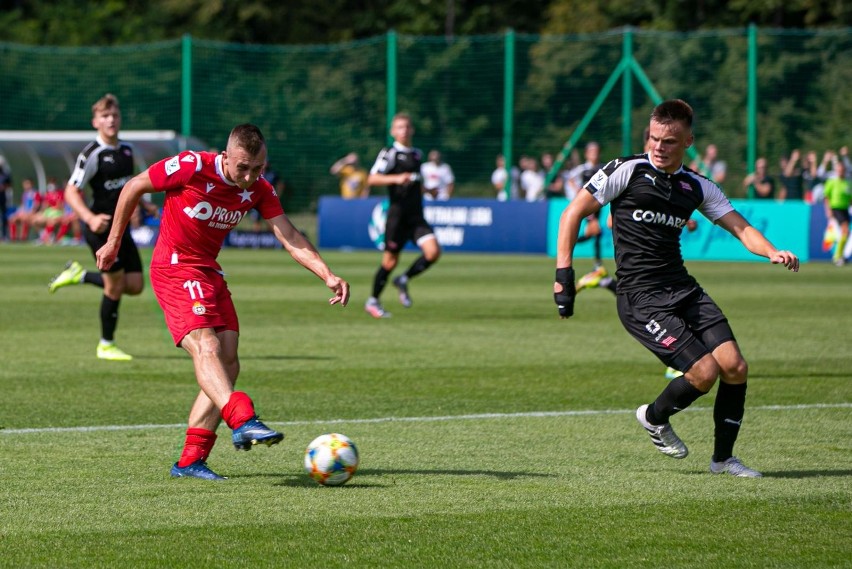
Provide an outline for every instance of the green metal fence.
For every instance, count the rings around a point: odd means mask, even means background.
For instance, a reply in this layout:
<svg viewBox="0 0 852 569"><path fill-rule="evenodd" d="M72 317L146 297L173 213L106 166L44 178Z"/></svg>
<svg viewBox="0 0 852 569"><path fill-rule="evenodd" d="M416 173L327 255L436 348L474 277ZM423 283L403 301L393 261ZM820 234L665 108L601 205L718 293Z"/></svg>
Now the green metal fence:
<svg viewBox="0 0 852 569"><path fill-rule="evenodd" d="M292 211L312 208L320 194L337 193L337 183L327 169L338 156L356 150L368 166L387 139L387 119L398 109L411 113L416 123L415 144L426 150L439 147L455 172L460 196L491 196L489 180L497 152L513 157L565 150L589 140L600 141L605 158L640 148L642 130L657 96L685 98L696 109L696 148L715 143L728 166L727 193L744 195L739 182L756 156L766 156L777 174L777 158L795 148L821 152L848 144L852 101L852 29L815 32L751 28L684 33L623 29L601 34L550 36L515 34L447 38L410 36L393 33L359 42L317 46L257 46L206 41L186 37L168 42L109 48L57 48L0 44L0 130L84 130L90 128L90 105L105 92L114 92L122 102L125 129L170 129L202 139L212 147L221 148L231 127L238 122L256 122L268 136L271 163L287 182L285 205Z"/></svg>

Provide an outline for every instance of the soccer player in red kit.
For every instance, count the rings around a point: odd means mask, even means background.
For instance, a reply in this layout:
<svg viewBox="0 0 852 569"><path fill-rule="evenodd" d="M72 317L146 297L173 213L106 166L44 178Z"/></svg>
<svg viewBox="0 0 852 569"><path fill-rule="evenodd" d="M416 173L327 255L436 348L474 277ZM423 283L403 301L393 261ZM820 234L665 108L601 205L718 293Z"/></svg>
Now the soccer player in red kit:
<svg viewBox="0 0 852 569"><path fill-rule="evenodd" d="M215 430L222 419L233 430L232 441L237 449L250 450L254 444L277 444L285 435L269 428L258 419L251 399L243 392L233 390L241 366L237 354L239 329L236 312L217 257L226 236L255 207L269 223L277 239L295 260L318 276L334 294L328 303L346 305L349 298L349 285L331 271L312 244L294 227L284 213L273 187L261 177L267 156L265 140L260 130L252 124L242 124L231 130L226 149L221 154L187 151L156 163L126 184L119 200L107 242L96 254L98 267L105 271L115 261L122 234L139 200L144 193L165 192L160 231L151 262L151 284L176 345L190 354L201 391L191 408L183 453L171 470L171 476L218 480L223 478L208 468L206 461L216 440Z"/></svg>

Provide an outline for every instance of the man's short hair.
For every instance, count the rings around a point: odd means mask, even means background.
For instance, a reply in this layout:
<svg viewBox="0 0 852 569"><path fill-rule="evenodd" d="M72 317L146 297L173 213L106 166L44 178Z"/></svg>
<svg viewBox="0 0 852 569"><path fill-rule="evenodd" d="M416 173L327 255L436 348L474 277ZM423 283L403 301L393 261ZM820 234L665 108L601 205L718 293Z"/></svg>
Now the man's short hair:
<svg viewBox="0 0 852 569"><path fill-rule="evenodd" d="M410 114L406 112L398 112L393 116L391 121L392 123L397 120L406 120L409 124L413 124L413 122Z"/></svg>
<svg viewBox="0 0 852 569"><path fill-rule="evenodd" d="M663 124L668 124L677 121L681 121L691 128L693 120L693 111L690 105L680 99L674 99L665 101L656 106L651 115L651 120Z"/></svg>
<svg viewBox="0 0 852 569"><path fill-rule="evenodd" d="M113 109L119 109L119 103L117 97L111 93L107 93L93 104L92 109L92 114L93 118L97 116L97 114L103 112Z"/></svg>
<svg viewBox="0 0 852 569"><path fill-rule="evenodd" d="M252 156L258 155L265 146L265 139L262 133L258 127L252 124L246 123L234 127L231 132L228 139L228 147L234 146L242 148Z"/></svg>

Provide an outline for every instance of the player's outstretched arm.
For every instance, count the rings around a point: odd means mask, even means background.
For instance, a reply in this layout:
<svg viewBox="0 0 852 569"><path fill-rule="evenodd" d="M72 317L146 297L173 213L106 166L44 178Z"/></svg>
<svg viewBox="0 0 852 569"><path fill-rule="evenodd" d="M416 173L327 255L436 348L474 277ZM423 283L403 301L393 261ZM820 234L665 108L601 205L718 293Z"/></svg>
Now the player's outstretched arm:
<svg viewBox="0 0 852 569"><path fill-rule="evenodd" d="M754 254L768 258L774 264L780 264L794 272L799 272L799 258L789 250L779 250L758 230L751 225L742 215L735 211L731 211L717 220L717 224L728 231L743 243L746 248Z"/></svg>
<svg viewBox="0 0 852 569"><path fill-rule="evenodd" d="M280 215L268 220L277 239L293 258L324 281L326 285L335 295L328 300L331 305L338 304L346 306L349 299L349 284L344 280L333 274L316 249L305 236L294 227L286 215Z"/></svg>
<svg viewBox="0 0 852 569"><path fill-rule="evenodd" d="M98 269L103 270L109 269L114 263L120 247L122 236L128 224L132 214L143 195L154 191L147 169L126 183L122 189L118 200L113 218L113 223L105 245L96 252L96 258Z"/></svg>

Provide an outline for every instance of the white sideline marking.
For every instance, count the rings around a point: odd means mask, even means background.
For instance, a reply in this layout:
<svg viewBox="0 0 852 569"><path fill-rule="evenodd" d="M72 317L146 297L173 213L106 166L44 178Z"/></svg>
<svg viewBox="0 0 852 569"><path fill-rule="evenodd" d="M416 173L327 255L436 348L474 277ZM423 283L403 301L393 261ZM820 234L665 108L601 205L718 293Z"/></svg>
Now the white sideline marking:
<svg viewBox="0 0 852 569"><path fill-rule="evenodd" d="M458 415L410 417L387 417L367 419L341 419L277 422L264 421L270 425L292 426L342 424L356 424L402 422L433 422L444 421L558 417L593 416L621 414L635 414L635 409L628 410L594 410L493 413ZM40 434L45 433L68 433L139 430L177 428L185 428L187 424L148 424L144 425L119 425L97 426L28 428L22 429L0 429L0 435ZM770 405L747 407L747 411L788 411L818 409L852 409L852 402L832 404ZM685 411L712 411L711 407L694 407Z"/></svg>

